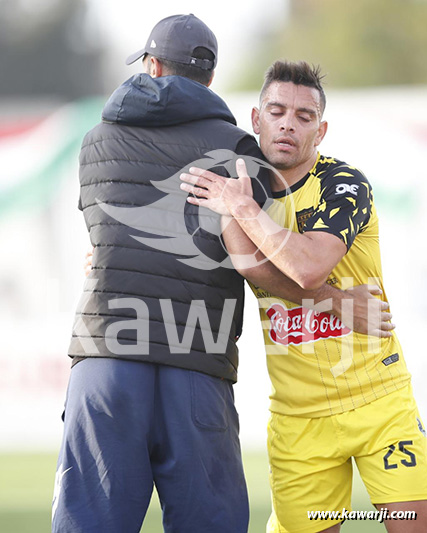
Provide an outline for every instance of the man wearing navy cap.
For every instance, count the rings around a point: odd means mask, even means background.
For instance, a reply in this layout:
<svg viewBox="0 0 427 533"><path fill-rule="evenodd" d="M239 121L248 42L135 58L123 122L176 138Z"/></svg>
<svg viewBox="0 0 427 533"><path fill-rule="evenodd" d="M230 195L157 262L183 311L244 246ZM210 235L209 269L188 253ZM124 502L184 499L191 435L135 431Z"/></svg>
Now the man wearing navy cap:
<svg viewBox="0 0 427 533"><path fill-rule="evenodd" d="M179 63L183 65L188 65L195 66L212 73L217 63L217 41L215 36L211 30L199 19L192 14L186 15L170 16L160 21L153 29L144 48L129 56L125 62L128 66L147 54L151 54L157 58ZM202 42L204 48L210 53L208 58L203 58L194 53L197 48L201 47Z"/></svg>
<svg viewBox="0 0 427 533"><path fill-rule="evenodd" d="M179 190L179 174L192 163L217 150L259 158L263 157L254 138L238 128L228 106L209 88L218 58L216 35L193 14L168 17L155 25L144 48L128 58L128 65L142 57L145 73L133 76L115 91L103 109L102 121L85 136L80 155L80 202L94 250L93 267L77 312L69 351L72 367L64 414L64 435L58 461L52 515L52 531L59 533L139 533L155 485L160 497L165 532L246 533L248 525L249 509L238 435L239 428L232 387L237 378L238 356L236 342L241 332L243 304L243 278L231 268L205 268L210 261L218 265L227 257L219 237L200 228L198 210L185 202L186 195ZM152 246L146 235L165 235L165 229L177 226L179 254L163 249L160 236ZM187 245L203 252L197 260L185 249ZM179 235L177 217L182 214L185 224Z"/></svg>

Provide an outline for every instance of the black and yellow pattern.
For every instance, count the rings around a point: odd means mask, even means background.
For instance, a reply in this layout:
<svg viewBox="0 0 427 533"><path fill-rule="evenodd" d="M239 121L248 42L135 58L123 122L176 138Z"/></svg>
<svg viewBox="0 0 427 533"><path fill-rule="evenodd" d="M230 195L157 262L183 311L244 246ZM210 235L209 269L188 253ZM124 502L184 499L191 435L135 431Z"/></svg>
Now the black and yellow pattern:
<svg viewBox="0 0 427 533"><path fill-rule="evenodd" d="M320 200L316 210L303 226L303 231L322 231L334 234L343 240L349 250L357 234L361 232L369 221L371 215L373 203L372 190L370 185L363 174L356 169L336 160L319 158L318 164L315 168L315 176L320 182Z"/></svg>
<svg viewBox="0 0 427 533"><path fill-rule="evenodd" d="M396 334L387 340L354 333L342 325L336 318L324 313L317 315L305 308L268 294L257 287L251 286L259 301L269 371L273 387L271 398L271 410L286 415L314 417L340 413L368 403L404 386L410 379ZM330 284L342 289L366 283L376 283L383 291L382 299L386 299L382 278L377 216L370 184L361 172L341 161L319 155L313 168L305 177L287 190L273 194L275 200L267 212L275 222L296 232L323 231L335 235L346 244L347 253L327 278Z"/></svg>

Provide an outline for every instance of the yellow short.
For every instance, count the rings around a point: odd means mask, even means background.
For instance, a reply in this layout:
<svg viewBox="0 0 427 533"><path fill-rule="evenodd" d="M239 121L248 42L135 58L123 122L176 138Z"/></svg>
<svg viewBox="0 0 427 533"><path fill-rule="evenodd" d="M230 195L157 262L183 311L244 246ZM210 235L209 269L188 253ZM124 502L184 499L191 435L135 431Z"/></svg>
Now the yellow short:
<svg viewBox="0 0 427 533"><path fill-rule="evenodd" d="M409 384L401 389L357 409L332 416L312 419L289 416L272 413L268 427L268 446L271 471L270 478L272 492L273 512L267 527L267 533L315 533L337 524L338 520L309 520L308 511L334 511L351 510L352 460L353 456L373 504L382 504L427 499L427 441L425 427L422 422Z"/></svg>

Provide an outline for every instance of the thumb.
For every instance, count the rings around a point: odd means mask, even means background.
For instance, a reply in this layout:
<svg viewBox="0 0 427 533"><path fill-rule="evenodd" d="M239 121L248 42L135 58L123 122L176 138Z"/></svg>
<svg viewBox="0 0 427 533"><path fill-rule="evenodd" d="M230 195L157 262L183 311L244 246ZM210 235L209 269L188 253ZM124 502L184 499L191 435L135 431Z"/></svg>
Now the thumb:
<svg viewBox="0 0 427 533"><path fill-rule="evenodd" d="M248 175L246 166L245 161L241 158L240 158L236 160L236 168L237 174L239 178L245 178L250 179Z"/></svg>
<svg viewBox="0 0 427 533"><path fill-rule="evenodd" d="M246 166L245 162L242 158L238 158L236 162L236 169L238 177L241 182L243 193L253 197L253 193L251 179L248 175Z"/></svg>

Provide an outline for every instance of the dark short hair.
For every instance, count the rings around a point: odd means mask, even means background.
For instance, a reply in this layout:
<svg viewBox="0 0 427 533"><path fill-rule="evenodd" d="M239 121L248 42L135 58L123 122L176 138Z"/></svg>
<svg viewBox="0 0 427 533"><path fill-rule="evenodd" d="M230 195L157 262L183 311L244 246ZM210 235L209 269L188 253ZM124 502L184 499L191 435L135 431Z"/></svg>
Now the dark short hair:
<svg viewBox="0 0 427 533"><path fill-rule="evenodd" d="M310 66L307 62L303 61L294 62L288 61L282 61L278 60L266 72L260 95L260 102L266 90L274 82L291 82L297 85L301 85L314 88L318 90L320 94L321 112L322 114L326 105L326 97L321 82L324 76L321 73L320 66Z"/></svg>
<svg viewBox="0 0 427 533"><path fill-rule="evenodd" d="M203 69L197 66L177 62L159 58L157 58L165 68L171 75L176 75L185 77L198 82L206 86L207 86L212 77L213 69ZM212 61L216 60L213 52L203 47L198 47L193 50L192 58L201 59L206 59ZM150 54L148 54L149 58Z"/></svg>

